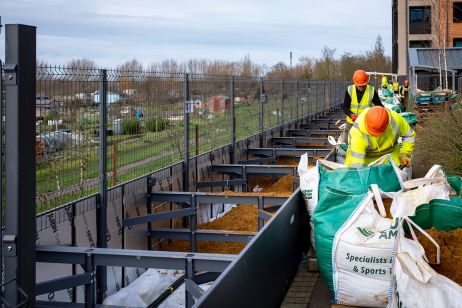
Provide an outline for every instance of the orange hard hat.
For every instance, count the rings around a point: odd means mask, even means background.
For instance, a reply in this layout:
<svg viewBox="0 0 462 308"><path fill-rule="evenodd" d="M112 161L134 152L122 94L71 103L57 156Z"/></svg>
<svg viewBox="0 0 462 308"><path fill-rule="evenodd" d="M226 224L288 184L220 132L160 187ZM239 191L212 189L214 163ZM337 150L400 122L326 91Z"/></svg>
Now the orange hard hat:
<svg viewBox="0 0 462 308"><path fill-rule="evenodd" d="M389 116L387 110L383 107L379 106L375 106L368 110L365 118L366 128L369 134L376 136L383 134L387 127L389 122Z"/></svg>
<svg viewBox="0 0 462 308"><path fill-rule="evenodd" d="M404 82L405 85L408 85L409 83L408 79L407 81L406 79Z"/></svg>
<svg viewBox="0 0 462 308"><path fill-rule="evenodd" d="M369 79L367 73L363 70L356 70L353 76L353 81L355 85L359 86L363 86L367 85Z"/></svg>

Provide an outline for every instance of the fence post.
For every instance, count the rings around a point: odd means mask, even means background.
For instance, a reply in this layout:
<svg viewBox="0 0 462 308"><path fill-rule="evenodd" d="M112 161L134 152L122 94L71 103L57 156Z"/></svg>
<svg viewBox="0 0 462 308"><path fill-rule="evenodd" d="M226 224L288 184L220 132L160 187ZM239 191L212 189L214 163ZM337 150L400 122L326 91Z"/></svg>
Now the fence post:
<svg viewBox="0 0 462 308"><path fill-rule="evenodd" d="M308 124L311 113L311 105L312 105L310 101L311 86L311 82L310 81L306 81L306 87L307 91L306 98L306 113L305 111L306 119L306 124Z"/></svg>
<svg viewBox="0 0 462 308"><path fill-rule="evenodd" d="M315 82L315 97L316 107L315 118L318 118L319 106L318 89L318 83L320 82L316 81Z"/></svg>
<svg viewBox="0 0 462 308"><path fill-rule="evenodd" d="M184 145L183 172L182 177L183 175L183 191L189 191L189 106L190 95L189 86L189 74L185 72L184 77Z"/></svg>
<svg viewBox="0 0 462 308"><path fill-rule="evenodd" d="M264 114L263 116L264 110L264 104L266 101L266 94L264 88L264 81L262 76L260 79L260 103L259 122L259 146L262 147L263 147L263 139L264 119Z"/></svg>
<svg viewBox="0 0 462 308"><path fill-rule="evenodd" d="M101 68L100 72L99 93L100 91L99 100L99 195L99 200L96 211L97 231L97 248L107 248L107 140L106 136L107 128L107 87L108 83L107 78L107 70ZM106 267L99 266L96 270L97 292L97 303L101 303L104 299L107 288L107 274Z"/></svg>
<svg viewBox="0 0 462 308"><path fill-rule="evenodd" d="M278 117L280 117L280 135L281 137L283 134L284 114L284 80L281 80L281 84L280 89L281 93L280 100L280 116L278 114Z"/></svg>
<svg viewBox="0 0 462 308"><path fill-rule="evenodd" d="M298 89L299 83L297 79L295 82L295 91L296 107L296 119L300 118L299 117L299 100Z"/></svg>
<svg viewBox="0 0 462 308"><path fill-rule="evenodd" d="M230 88L230 140L230 148L229 153L230 157L229 158L230 164L234 164L235 160L235 142L236 138L235 131L235 100L234 102L235 94L235 77L231 75Z"/></svg>
<svg viewBox="0 0 462 308"><path fill-rule="evenodd" d="M15 24L6 26L5 45L5 67L6 115L6 186L5 227L2 244L5 270L4 298L10 307L27 303L29 307L35 307L35 285L36 281L35 262L35 236L36 230L35 203L36 199L35 144L35 111L36 89L36 27Z"/></svg>

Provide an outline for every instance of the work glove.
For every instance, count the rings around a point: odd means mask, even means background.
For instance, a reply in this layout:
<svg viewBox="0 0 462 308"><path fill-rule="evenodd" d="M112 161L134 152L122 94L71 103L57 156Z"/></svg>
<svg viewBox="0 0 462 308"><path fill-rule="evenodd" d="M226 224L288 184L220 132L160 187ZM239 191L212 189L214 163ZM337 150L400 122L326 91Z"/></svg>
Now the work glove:
<svg viewBox="0 0 462 308"><path fill-rule="evenodd" d="M355 114L353 114L349 117L351 118L353 122L355 122L357 118L357 115Z"/></svg>
<svg viewBox="0 0 462 308"><path fill-rule="evenodd" d="M400 163L402 164L399 166L403 168L409 166L411 162L411 157L410 159L409 155L405 154L401 154L400 157Z"/></svg>

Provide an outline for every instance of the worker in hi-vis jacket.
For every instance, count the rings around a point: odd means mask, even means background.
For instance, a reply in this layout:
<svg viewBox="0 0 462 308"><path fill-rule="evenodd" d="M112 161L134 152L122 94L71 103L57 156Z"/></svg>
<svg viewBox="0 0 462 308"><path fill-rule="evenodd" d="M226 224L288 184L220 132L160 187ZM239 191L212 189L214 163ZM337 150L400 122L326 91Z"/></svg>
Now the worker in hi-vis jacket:
<svg viewBox="0 0 462 308"><path fill-rule="evenodd" d="M372 105L383 106L375 89L373 86L369 85L369 78L366 72L362 70L356 70L353 76L353 80L354 84L348 87L345 93L343 106L343 110L346 116L346 127L343 136L342 142L346 144L348 141L347 139L348 133L356 119L365 109L374 106Z"/></svg>
<svg viewBox="0 0 462 308"><path fill-rule="evenodd" d="M393 111L380 106L376 106L367 109L361 114L357 118L350 131L348 141L348 147L346 155L345 166L358 168L363 167L376 160L386 154L391 154L393 161L402 168L410 165L415 141L415 132L401 115ZM398 141L398 137L402 137L402 142L401 147Z"/></svg>

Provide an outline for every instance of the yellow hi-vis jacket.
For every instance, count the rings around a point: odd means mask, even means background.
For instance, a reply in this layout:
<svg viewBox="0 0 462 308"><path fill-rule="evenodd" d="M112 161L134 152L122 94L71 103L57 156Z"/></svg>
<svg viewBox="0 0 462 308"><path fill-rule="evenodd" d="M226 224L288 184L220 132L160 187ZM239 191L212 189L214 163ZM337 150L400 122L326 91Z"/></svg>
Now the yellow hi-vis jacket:
<svg viewBox="0 0 462 308"><path fill-rule="evenodd" d="M362 113L365 109L373 106L372 99L373 101L374 91L375 91L374 87L368 84L365 89L364 93L360 102L358 102L357 92L356 87L355 85L350 85L348 88L348 94L349 94L351 98L351 102L350 111L355 114L358 115ZM346 121L351 124L353 124L353 123L352 119L348 116L346 116Z"/></svg>
<svg viewBox="0 0 462 308"><path fill-rule="evenodd" d="M397 113L391 110L387 110L389 117L389 123L384 133L378 136L370 135L367 130L365 120L368 109L366 109L357 119L353 125L349 133L349 145L346 156L345 166L357 168L366 166L384 155L391 153L393 159L397 165L400 165L400 154L407 154L410 158L414 148L415 136L415 132L409 125L404 118ZM402 142L401 149L398 142L398 137L402 137Z"/></svg>

